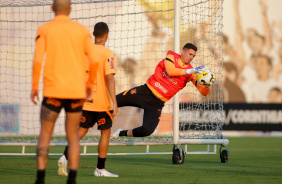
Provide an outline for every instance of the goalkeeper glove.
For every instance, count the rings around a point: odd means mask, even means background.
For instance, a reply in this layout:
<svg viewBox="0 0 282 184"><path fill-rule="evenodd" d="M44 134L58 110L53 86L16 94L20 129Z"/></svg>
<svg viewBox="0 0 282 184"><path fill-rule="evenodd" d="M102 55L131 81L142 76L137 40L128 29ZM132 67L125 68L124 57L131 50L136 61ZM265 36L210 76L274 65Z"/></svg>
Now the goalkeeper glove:
<svg viewBox="0 0 282 184"><path fill-rule="evenodd" d="M198 73L204 70L205 66L201 66L194 68L190 69L186 69L186 71L185 71L187 75L192 74Z"/></svg>

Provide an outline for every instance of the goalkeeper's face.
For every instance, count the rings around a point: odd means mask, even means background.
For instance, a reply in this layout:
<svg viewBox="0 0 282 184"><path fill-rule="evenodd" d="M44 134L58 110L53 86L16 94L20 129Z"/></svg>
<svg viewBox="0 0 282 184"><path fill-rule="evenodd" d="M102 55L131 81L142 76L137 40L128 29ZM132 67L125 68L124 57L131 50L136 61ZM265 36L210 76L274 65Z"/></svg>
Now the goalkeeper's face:
<svg viewBox="0 0 282 184"><path fill-rule="evenodd" d="M185 64L189 64L194 58L196 54L196 51L192 49L183 49L181 55L181 59Z"/></svg>

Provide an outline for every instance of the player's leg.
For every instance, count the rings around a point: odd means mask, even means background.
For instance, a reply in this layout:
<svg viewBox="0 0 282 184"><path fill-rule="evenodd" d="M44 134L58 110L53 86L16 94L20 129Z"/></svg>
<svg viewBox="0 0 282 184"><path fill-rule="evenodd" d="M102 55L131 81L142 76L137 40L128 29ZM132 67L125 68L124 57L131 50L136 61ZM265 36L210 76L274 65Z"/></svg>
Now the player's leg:
<svg viewBox="0 0 282 184"><path fill-rule="evenodd" d="M131 106L135 107L144 108L145 105L146 107L146 103L150 103L146 97L146 96L151 95L152 95L150 90L149 89L145 83L144 85L138 86L131 89L123 92L119 94L116 96L118 107ZM118 128L113 132L111 133L110 138L111 139L117 138L119 136L132 136L132 130L124 130L120 128Z"/></svg>
<svg viewBox="0 0 282 184"><path fill-rule="evenodd" d="M116 96L118 107L130 106L142 108L142 104L140 104L141 101L136 100L138 99L144 95L144 92L147 93L143 90L146 90L146 85L140 85L142 86L138 86L123 92L117 95Z"/></svg>
<svg viewBox="0 0 282 184"><path fill-rule="evenodd" d="M101 135L98 147L98 155L97 168L94 173L94 175L97 175L97 169L101 170L104 169L105 169L105 164L108 150L109 144L109 139L111 130L109 129L104 129L106 130L101 130Z"/></svg>
<svg viewBox="0 0 282 184"><path fill-rule="evenodd" d="M111 131L110 129L104 129L106 130L101 130L101 135L98 147L98 151L99 155L97 155L101 158L106 158L108 150L109 144L109 139Z"/></svg>
<svg viewBox="0 0 282 184"><path fill-rule="evenodd" d="M164 105L164 102L157 98L146 85L143 85L136 88L134 88L126 92L119 94L117 97L118 106L132 106L139 107L144 109L143 122L142 126L134 129L126 130L118 129L111 134L111 139L116 138L119 136L127 136L142 137L147 136L152 134L156 128L160 120L161 112L162 109Z"/></svg>
<svg viewBox="0 0 282 184"><path fill-rule="evenodd" d="M118 177L118 175L111 173L105 169L105 164L108 150L110 137L111 130L113 119L111 115L111 112L95 112L97 116L98 129L101 130L101 135L98 147L98 158L97 167L94 172L94 175L100 177Z"/></svg>
<svg viewBox="0 0 282 184"><path fill-rule="evenodd" d="M78 131L79 139L83 138L87 133L89 129L90 128L87 128L79 127ZM64 151L63 155L68 162L68 146L66 146Z"/></svg>
<svg viewBox="0 0 282 184"><path fill-rule="evenodd" d="M152 108L146 108L144 109L143 122L142 126L127 130L118 129L114 132L112 133L111 138L115 138L119 136L124 136L139 137L143 137L151 135L155 130L159 123L161 114L162 107L156 108Z"/></svg>
<svg viewBox="0 0 282 184"><path fill-rule="evenodd" d="M78 129L79 121L81 117L82 112L66 112L66 135L68 142L68 150L69 154L68 158L69 162L69 172L68 176L69 176L68 180L70 180L75 181L76 175L78 169L80 154L80 146L79 142Z"/></svg>
<svg viewBox="0 0 282 184"><path fill-rule="evenodd" d="M48 160L49 150L50 141L52 137L54 127L55 123L56 120L60 111L60 108L57 108L58 112L52 110L48 107L46 107L46 102L47 98L44 98L42 104L40 117L41 123L41 129L38 143L37 148L37 178L36 183L44 183L45 173L46 168Z"/></svg>
<svg viewBox="0 0 282 184"><path fill-rule="evenodd" d="M160 120L162 107L157 108L155 107L150 107L152 108L148 108L144 109L143 122L142 126L133 129L129 132L128 136L139 137L143 137L151 135L155 130L158 125Z"/></svg>
<svg viewBox="0 0 282 184"><path fill-rule="evenodd" d="M43 106L42 105L41 112L41 118L40 116L41 122L41 130L37 147L37 161L38 161L37 165L38 169L42 170L46 169L47 161L48 163L49 146L53 131L56 119L57 119L59 113L53 111Z"/></svg>
<svg viewBox="0 0 282 184"><path fill-rule="evenodd" d="M92 114L94 112L88 111L83 111L83 113L81 117L78 131L79 137L79 139L83 138L87 133L89 129L89 128L93 127L96 121L96 118L94 121L94 118ZM69 154L68 146L66 146L64 152L64 154L59 158L58 163L58 175L63 176L68 176L67 170L67 166Z"/></svg>
<svg viewBox="0 0 282 184"><path fill-rule="evenodd" d="M66 114L66 120L65 124L66 130L66 136L68 141L69 161L69 171L67 183L76 183L76 176L79 164L80 154L80 145L79 141L78 128L81 118L82 112L82 108L83 100L81 99L79 100L66 100L65 108Z"/></svg>
<svg viewBox="0 0 282 184"><path fill-rule="evenodd" d="M68 176L67 167L69 151L68 150L68 146L66 146L63 154L59 159L58 162L58 175L61 176ZM79 127L78 133L79 135L79 139L83 138L87 133L89 129L90 128L85 128Z"/></svg>

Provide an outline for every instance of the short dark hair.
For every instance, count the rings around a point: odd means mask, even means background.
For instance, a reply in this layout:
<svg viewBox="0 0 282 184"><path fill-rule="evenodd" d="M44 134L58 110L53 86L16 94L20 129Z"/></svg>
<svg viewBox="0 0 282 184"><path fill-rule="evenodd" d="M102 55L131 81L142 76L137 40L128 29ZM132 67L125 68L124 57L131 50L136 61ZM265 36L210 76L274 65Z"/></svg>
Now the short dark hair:
<svg viewBox="0 0 282 184"><path fill-rule="evenodd" d="M188 43L184 45L183 50L190 49L194 49L192 50L197 51L197 47L193 44L192 43Z"/></svg>
<svg viewBox="0 0 282 184"><path fill-rule="evenodd" d="M95 24L93 34L94 36L99 38L102 37L108 33L109 33L109 29L107 24L104 22L99 22Z"/></svg>

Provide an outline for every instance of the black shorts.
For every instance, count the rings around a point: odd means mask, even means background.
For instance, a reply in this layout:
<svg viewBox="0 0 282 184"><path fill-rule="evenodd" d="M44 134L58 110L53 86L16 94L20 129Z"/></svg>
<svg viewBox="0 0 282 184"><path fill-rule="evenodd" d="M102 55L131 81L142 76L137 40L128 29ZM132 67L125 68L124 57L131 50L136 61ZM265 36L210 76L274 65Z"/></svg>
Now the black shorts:
<svg viewBox="0 0 282 184"><path fill-rule="evenodd" d="M99 130L103 130L110 129L112 126L113 119L111 115L111 114L113 111L100 112L88 111L83 111L83 114L81 119L80 124L79 126L83 128L92 128L95 124L97 121L98 129Z"/></svg>
<svg viewBox="0 0 282 184"><path fill-rule="evenodd" d="M61 109L64 108L65 110L65 112L78 112L82 111L82 107L84 100L85 99L61 99L46 97L44 97L42 103L42 105L46 107L55 112L60 113Z"/></svg>

